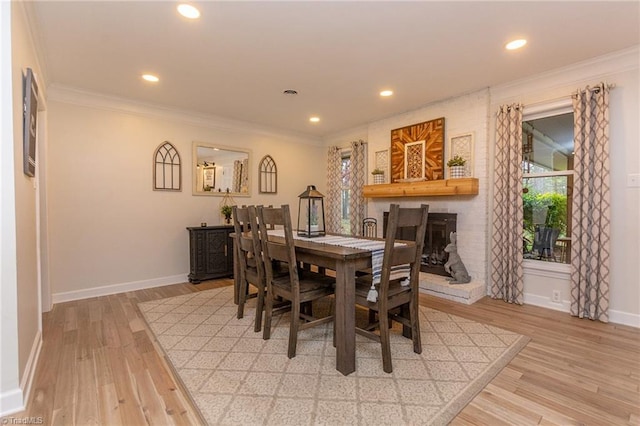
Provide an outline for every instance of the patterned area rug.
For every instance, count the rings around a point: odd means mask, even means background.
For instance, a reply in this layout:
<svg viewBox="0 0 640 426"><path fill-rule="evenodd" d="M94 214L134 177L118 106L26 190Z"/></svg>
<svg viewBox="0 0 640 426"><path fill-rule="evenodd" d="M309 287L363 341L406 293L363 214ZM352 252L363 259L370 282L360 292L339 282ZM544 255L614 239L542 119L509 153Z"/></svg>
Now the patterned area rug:
<svg viewBox="0 0 640 426"><path fill-rule="evenodd" d="M434 425L447 424L530 340L521 335L423 307L420 312L423 354L414 354L411 340L401 337L399 325L392 334L393 374L383 373L380 344L357 336L357 371L345 377L335 369L335 349L332 344L332 323L300 332L296 358L287 359L288 329L288 313L275 317L271 340L266 341L253 331L255 298L249 302L243 319L237 320L231 286L138 304L162 349L205 420L211 425L320 425L417 424ZM366 319L366 311L358 311L358 321Z"/></svg>

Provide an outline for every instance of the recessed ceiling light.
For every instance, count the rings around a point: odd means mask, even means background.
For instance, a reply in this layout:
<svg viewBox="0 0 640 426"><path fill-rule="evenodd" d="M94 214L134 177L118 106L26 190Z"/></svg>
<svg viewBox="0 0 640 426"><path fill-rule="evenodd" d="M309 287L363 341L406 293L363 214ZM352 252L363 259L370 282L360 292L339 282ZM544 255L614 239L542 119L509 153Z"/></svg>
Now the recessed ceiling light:
<svg viewBox="0 0 640 426"><path fill-rule="evenodd" d="M198 9L191 5L187 4L181 4L177 6L177 8L178 12L183 16L190 19L196 19L200 17L200 13Z"/></svg>
<svg viewBox="0 0 640 426"><path fill-rule="evenodd" d="M143 79L150 82L154 82L154 83L159 81L159 79L157 76L150 74L145 74L141 76Z"/></svg>
<svg viewBox="0 0 640 426"><path fill-rule="evenodd" d="M510 42L505 45L507 46L505 46L507 50L515 50L520 48L527 44L527 40L523 39L518 39Z"/></svg>
<svg viewBox="0 0 640 426"><path fill-rule="evenodd" d="M391 90L384 90L380 92L380 96L384 97L388 97L393 95L393 91Z"/></svg>
<svg viewBox="0 0 640 426"><path fill-rule="evenodd" d="M316 123L320 121L320 118L316 116L312 116L314 117L310 117L309 120L311 122Z"/></svg>

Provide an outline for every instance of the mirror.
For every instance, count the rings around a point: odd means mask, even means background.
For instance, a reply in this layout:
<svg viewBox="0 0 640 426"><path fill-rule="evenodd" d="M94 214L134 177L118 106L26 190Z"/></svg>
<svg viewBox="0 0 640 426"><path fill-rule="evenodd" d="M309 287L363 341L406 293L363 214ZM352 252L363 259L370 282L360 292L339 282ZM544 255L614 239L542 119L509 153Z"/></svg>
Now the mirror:
<svg viewBox="0 0 640 426"><path fill-rule="evenodd" d="M202 195L224 196L227 191L234 196L250 196L250 151L241 149L199 142L193 142L193 195Z"/></svg>

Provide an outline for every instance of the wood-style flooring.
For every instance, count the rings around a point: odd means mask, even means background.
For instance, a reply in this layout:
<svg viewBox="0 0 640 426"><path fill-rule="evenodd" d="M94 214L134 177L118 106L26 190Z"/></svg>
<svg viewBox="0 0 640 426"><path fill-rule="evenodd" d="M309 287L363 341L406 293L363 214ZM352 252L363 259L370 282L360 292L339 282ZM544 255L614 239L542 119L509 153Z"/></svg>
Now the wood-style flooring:
<svg viewBox="0 0 640 426"><path fill-rule="evenodd" d="M485 298L470 306L422 295L422 305L529 336L532 340L457 417L452 425L640 425L640 330L632 327L576 319L564 313L527 305L517 306ZM42 417L44 424L87 425L202 424L201 420L186 395L173 379L172 373L155 347L137 305L141 302L232 284L230 279L207 281L198 285L180 284L58 304L43 318L43 343L27 411L14 414L11 418Z"/></svg>

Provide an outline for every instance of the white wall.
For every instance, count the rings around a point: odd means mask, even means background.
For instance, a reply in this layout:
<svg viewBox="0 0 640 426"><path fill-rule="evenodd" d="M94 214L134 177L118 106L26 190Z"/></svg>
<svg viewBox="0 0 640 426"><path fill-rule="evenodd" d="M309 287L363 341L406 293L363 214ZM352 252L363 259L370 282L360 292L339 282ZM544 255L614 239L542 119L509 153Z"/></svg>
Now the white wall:
<svg viewBox="0 0 640 426"><path fill-rule="evenodd" d="M156 109L115 99L51 88L49 101L48 204L50 263L49 272L54 301L68 300L125 290L186 281L189 268L188 226L198 226L203 222L213 225L220 224L219 204L222 198L215 196L192 195L192 141L197 141L250 149L251 197L234 197L237 204L291 204L293 213L297 212L298 196L309 184L316 184L321 191L325 181L325 164L314 160L324 156L325 149L319 141L262 131L247 124L237 123L220 125L215 119L190 116L182 113ZM164 141L170 141L179 151L183 166L182 192L152 191L152 159L155 149ZM258 194L257 163L267 154L272 156L278 166L278 194Z"/></svg>
<svg viewBox="0 0 640 426"><path fill-rule="evenodd" d="M479 178L479 194L474 196L417 197L405 198L368 198L368 215L376 218L382 224L383 212L388 211L390 203L398 203L406 207L418 206L423 203L429 204L429 212L442 212L457 213L458 250L464 263L475 282L485 282L487 272L486 255L487 215L486 211L488 187L487 174L487 124L488 90L483 90L455 98L431 104L420 109L369 124L368 129L368 167L370 172L375 166L375 151L390 149L390 140L391 130L445 116L445 164L449 156L447 148L450 137L470 132L474 134L474 177ZM373 183L372 175L368 173L369 184Z"/></svg>
<svg viewBox="0 0 640 426"><path fill-rule="evenodd" d="M448 197L376 198L368 199L368 215L380 219L390 203L399 202L404 206L413 206L425 202L430 205L430 212L458 212L459 252L472 277L486 282L489 289L492 210L493 157L495 138L495 115L499 105L518 102L525 105L525 112L547 108L547 105L570 107L570 94L577 89L603 80L616 85L610 96L611 177L612 215L611 237L612 245L610 300L610 321L640 327L640 189L627 187L627 174L640 173L639 90L639 51L636 47L527 79L431 104L420 109L368 124L366 135L361 128L347 130L324 139L327 145L347 146L340 143L357 137L368 141L368 172L374 168L375 152L390 148L390 130L445 116L445 151L449 138L453 135L469 132L475 133L474 176L479 178L479 195L471 197ZM569 265L546 262L525 261L525 303L569 312ZM562 303L551 302L553 290L561 290ZM373 180L369 173L369 184Z"/></svg>
<svg viewBox="0 0 640 426"><path fill-rule="evenodd" d="M544 110L546 104L570 103L570 94L577 89L603 81L616 85L610 93L610 146L611 180L611 251L610 320L614 322L640 326L640 253L638 241L640 241L640 189L627 187L627 174L640 173L639 126L639 51L637 47L540 75L533 78L491 88L491 139L494 144L495 114L499 105L519 102L525 105L524 114L529 111ZM570 290L568 266L544 263L542 271L528 262L529 267L525 268L525 302L565 311L569 310ZM553 290L560 290L563 302L559 304L550 301Z"/></svg>
<svg viewBox="0 0 640 426"><path fill-rule="evenodd" d="M2 101L2 112L1 181L2 199L0 224L2 244L0 254L2 301L0 305L2 322L0 330L2 343L0 379L0 416L22 409L28 395L41 341L41 329L38 272L38 241L37 234L36 189L37 180L23 174L22 122L23 72L28 66L33 69L42 91L44 83L22 3L0 2L1 37Z"/></svg>

